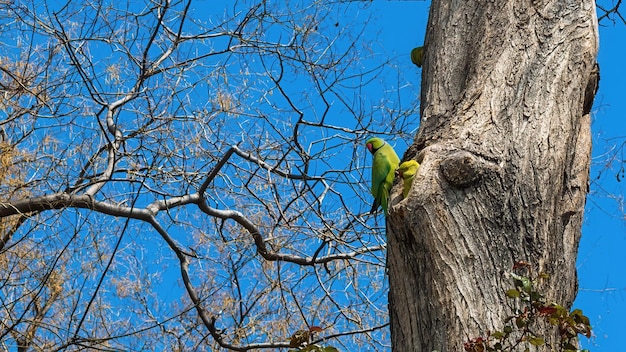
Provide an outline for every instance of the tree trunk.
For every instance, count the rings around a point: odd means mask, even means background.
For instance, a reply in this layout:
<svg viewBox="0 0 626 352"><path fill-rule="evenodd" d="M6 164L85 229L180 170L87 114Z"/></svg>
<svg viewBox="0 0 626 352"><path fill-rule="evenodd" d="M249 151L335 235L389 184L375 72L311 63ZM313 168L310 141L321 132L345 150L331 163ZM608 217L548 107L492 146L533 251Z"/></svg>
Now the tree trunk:
<svg viewBox="0 0 626 352"><path fill-rule="evenodd" d="M394 186L388 224L388 258L390 289L389 299L393 351L462 351L464 341L502 328L511 311L505 291L513 286L508 274L516 261L527 261L535 271L551 275L540 290L548 299L569 308L576 295L577 285L575 264L587 191L591 148L590 127L585 91L592 81L598 42L597 23L594 0L521 1L517 0L467 1L432 0L426 37L421 98L421 125L419 133L403 159L417 159L421 165L408 198L403 201L399 183ZM558 346L556 333L545 333L549 343Z"/></svg>

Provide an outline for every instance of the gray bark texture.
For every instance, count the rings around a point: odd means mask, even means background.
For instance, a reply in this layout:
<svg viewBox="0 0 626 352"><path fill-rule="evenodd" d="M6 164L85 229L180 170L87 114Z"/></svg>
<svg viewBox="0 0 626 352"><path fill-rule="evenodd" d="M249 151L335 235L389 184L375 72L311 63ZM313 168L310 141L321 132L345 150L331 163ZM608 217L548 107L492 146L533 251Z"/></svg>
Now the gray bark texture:
<svg viewBox="0 0 626 352"><path fill-rule="evenodd" d="M433 0L428 21L422 79L420 131L403 159L417 159L421 164L407 199L402 199L401 183L394 185L387 226L390 291L389 300L393 351L463 351L463 342L501 328L510 312L504 292L513 286L509 275L515 262L527 261L535 271L551 275L540 290L549 300L570 307L577 292L576 259L588 186L591 151L590 120L588 112L589 86L594 80L594 68L598 46L598 34L594 0L554 0L544 1L512 0ZM559 346L554 333L547 336L549 344Z"/></svg>

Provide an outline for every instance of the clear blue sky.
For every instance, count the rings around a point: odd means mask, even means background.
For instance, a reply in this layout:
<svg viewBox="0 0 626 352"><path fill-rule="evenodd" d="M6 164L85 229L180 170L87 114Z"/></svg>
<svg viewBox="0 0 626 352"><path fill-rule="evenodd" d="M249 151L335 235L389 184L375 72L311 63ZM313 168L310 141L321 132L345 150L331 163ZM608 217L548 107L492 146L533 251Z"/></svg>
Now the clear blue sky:
<svg viewBox="0 0 626 352"><path fill-rule="evenodd" d="M626 105L625 88L626 68L624 64L626 37L626 25L605 21L600 28L600 50L598 61L601 67L601 80L592 115L593 153L591 193L588 197L582 240L580 246L578 264L580 289L574 307L579 308L590 318L595 336L590 339L582 338L582 347L595 351L623 351L624 336L623 327L626 316L626 222L623 201L625 175L621 175L623 182L618 182L617 177L626 155L621 146L626 140ZM419 75L414 69L407 54L413 47L421 45L424 37L429 3L418 1L382 1L372 3L376 21L382 24L380 43L390 55L398 55L398 64L406 67L407 79L419 87ZM400 152L404 146L398 146Z"/></svg>
<svg viewBox="0 0 626 352"><path fill-rule="evenodd" d="M591 176L591 192L587 200L586 218L583 227L583 235L579 252L578 266L580 286L579 293L575 306L581 308L591 320L595 337L587 341L583 341L585 347L593 351L618 351L624 349L624 336L623 327L626 314L626 231L625 210L623 206L624 178L621 173L621 183L617 178L624 161L623 144L626 140L626 125L624 120L626 109L626 101L624 96L626 71L624 63L626 27L623 23L614 25L606 20L600 28L600 50L598 59L601 69L601 80L592 115L593 157Z"/></svg>

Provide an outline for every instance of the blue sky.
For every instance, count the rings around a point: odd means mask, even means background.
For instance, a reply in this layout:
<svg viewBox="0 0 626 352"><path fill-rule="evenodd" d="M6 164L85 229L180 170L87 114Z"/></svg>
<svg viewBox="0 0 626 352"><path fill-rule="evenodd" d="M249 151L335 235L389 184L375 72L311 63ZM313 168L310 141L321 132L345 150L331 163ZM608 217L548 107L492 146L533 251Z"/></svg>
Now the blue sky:
<svg viewBox="0 0 626 352"><path fill-rule="evenodd" d="M626 70L623 64L625 50L626 25L618 23L614 25L606 20L600 28L600 50L598 59L601 69L601 80L592 115L593 155L591 178L591 193L588 197L586 213L578 261L579 279L579 294L574 306L581 308L591 320L595 337L587 341L583 341L584 346L594 351L615 351L623 349L623 326L626 313L626 257L624 253L626 246L626 238L623 202L624 189L623 182L619 182L617 176L623 166L624 157L622 144L626 141L626 128L624 122L626 103L624 99Z"/></svg>
<svg viewBox="0 0 626 352"><path fill-rule="evenodd" d="M626 224L622 202L624 191L623 182L618 182L616 175L620 172L624 155L622 144L626 141L626 129L623 116L626 110L625 87L626 68L624 64L626 25L605 20L600 28L600 51L598 59L601 69L601 81L592 114L593 156L591 176L591 192L588 198L578 262L579 278L579 294L573 306L581 309L591 320L594 336L590 339L582 338L582 347L595 351L615 351L623 349L623 327L626 314L626 245ZM419 88L420 75L410 63L408 54L413 47L422 45L428 13L429 3L418 1L384 1L373 3L372 9L382 26L380 33L380 43L389 54L398 56L399 65L406 66L406 79ZM406 146L397 146L397 150L403 151Z"/></svg>

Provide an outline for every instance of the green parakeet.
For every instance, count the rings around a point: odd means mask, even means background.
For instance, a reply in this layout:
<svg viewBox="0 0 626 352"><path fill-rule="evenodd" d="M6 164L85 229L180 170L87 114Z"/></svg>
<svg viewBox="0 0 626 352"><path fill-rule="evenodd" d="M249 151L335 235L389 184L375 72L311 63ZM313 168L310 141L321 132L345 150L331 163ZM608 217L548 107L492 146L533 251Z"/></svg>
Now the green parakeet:
<svg viewBox="0 0 626 352"><path fill-rule="evenodd" d="M371 192L374 197L374 201L371 213L375 212L381 205L386 216L387 212L389 194L394 180L395 172L400 162L399 158L392 147L382 139L374 137L366 141L366 148L373 154L372 173L372 183Z"/></svg>
<svg viewBox="0 0 626 352"><path fill-rule="evenodd" d="M403 194L404 198L406 198L411 188L413 179L418 170L419 166L418 162L414 160L410 160L404 162L399 165L398 172L399 176L403 179Z"/></svg>
<svg viewBox="0 0 626 352"><path fill-rule="evenodd" d="M415 48L411 50L411 61L417 66L421 68L423 63L423 55L424 53L423 46Z"/></svg>

